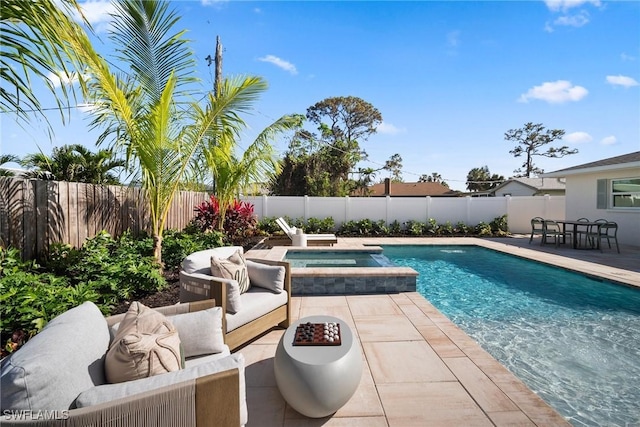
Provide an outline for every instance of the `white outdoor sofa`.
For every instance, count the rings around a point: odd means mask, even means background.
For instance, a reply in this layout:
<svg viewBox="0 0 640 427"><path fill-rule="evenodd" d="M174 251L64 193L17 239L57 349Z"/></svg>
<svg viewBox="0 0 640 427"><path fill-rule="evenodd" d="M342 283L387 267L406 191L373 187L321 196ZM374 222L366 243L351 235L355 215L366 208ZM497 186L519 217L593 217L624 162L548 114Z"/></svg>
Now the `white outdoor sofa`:
<svg viewBox="0 0 640 427"><path fill-rule="evenodd" d="M291 286L290 267L288 262L247 258L247 267L251 285L248 291L239 295L241 309L234 313L230 312L230 298L235 297L229 292L229 287L238 284L236 280L212 276L211 269L211 260L212 254L222 259L227 258L237 251L243 252L243 248L239 246L229 246L195 252L184 259L180 273L180 303L214 298L225 314L223 321L224 340L231 350L235 349L274 327L279 326L286 329L290 324L291 318ZM267 277L274 270L284 271L281 284L282 292L278 293L255 285L253 277L263 273L262 269L267 269Z"/></svg>
<svg viewBox="0 0 640 427"><path fill-rule="evenodd" d="M14 353L2 360L0 382L2 425L73 426L171 427L178 426L220 426L235 427L246 424L248 418L245 390L243 354L232 354L222 341L220 327L221 313L210 300L193 303L154 308L174 324L182 340L184 354L197 354L187 358L184 369L128 381L110 384L106 382L105 358L115 334L114 327L124 318L125 314L105 318L95 304L86 302L63 313L50 321L45 328Z"/></svg>

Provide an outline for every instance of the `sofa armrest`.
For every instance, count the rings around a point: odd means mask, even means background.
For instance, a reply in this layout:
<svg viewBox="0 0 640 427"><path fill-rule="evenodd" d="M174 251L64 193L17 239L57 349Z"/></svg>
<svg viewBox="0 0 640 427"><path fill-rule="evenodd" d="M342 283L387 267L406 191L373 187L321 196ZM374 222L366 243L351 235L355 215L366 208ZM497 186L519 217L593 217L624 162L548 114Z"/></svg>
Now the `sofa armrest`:
<svg viewBox="0 0 640 427"><path fill-rule="evenodd" d="M214 299L217 305L222 308L223 313L235 313L241 310L242 306L242 302L238 282L235 280L216 277L200 273L188 273L184 271L180 271L180 302L187 302L208 299ZM223 331L227 331L226 314L223 317Z"/></svg>
<svg viewBox="0 0 640 427"><path fill-rule="evenodd" d="M109 425L114 427L141 426L149 427L164 426L189 425L200 427L222 426L235 427L247 423L246 402L241 394L244 390L244 376L240 369L230 369L183 382L178 383L108 402L66 411L53 411L45 417L38 414L17 414L13 417L3 413L3 426L49 426L53 424L62 426Z"/></svg>
<svg viewBox="0 0 640 427"><path fill-rule="evenodd" d="M209 299L214 299L217 306L221 306L226 314L227 308L227 285L233 280L220 278L198 273L187 273L180 270L180 294L179 298L181 303L194 302Z"/></svg>

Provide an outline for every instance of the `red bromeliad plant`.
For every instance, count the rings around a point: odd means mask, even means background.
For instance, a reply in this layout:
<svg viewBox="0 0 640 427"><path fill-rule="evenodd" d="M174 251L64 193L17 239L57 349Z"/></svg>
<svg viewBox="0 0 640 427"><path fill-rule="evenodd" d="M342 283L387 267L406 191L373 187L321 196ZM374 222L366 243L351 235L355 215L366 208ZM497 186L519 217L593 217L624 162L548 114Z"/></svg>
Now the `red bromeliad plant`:
<svg viewBox="0 0 640 427"><path fill-rule="evenodd" d="M254 207L251 203L234 200L227 209L223 223L223 229L231 243L240 243L246 238L254 236L257 230L258 219L254 212ZM210 201L202 203L195 207L196 215L193 222L201 231L216 230L219 221L220 205L218 200L214 195L210 195Z"/></svg>

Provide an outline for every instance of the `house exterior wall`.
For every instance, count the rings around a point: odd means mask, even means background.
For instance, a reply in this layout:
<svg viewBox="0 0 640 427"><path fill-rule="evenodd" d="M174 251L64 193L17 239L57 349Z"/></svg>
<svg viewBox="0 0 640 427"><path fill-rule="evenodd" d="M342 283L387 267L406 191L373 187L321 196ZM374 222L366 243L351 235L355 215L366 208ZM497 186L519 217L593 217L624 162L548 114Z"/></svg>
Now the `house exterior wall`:
<svg viewBox="0 0 640 427"><path fill-rule="evenodd" d="M564 189L536 189L517 181L512 181L507 183L502 187L495 190L494 195L497 197L502 197L507 195L516 196L541 196L545 195L562 196L566 193Z"/></svg>
<svg viewBox="0 0 640 427"><path fill-rule="evenodd" d="M536 190L530 187L516 181L513 181L508 183L503 187L495 191L495 197L502 197L506 195L517 196L533 196Z"/></svg>
<svg viewBox="0 0 640 427"><path fill-rule="evenodd" d="M640 176L640 171L627 170L572 175L566 176L566 219L574 219L585 217L591 220L603 218L618 223L618 241L622 244L640 246L640 210L619 208L597 209L597 179L609 179L630 178Z"/></svg>

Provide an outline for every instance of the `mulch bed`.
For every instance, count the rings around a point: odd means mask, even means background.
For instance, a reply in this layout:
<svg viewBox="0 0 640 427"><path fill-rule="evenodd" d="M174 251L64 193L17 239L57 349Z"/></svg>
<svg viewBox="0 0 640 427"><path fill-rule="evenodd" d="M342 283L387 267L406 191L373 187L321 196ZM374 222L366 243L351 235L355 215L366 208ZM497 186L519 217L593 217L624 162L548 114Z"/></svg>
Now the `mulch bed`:
<svg viewBox="0 0 640 427"><path fill-rule="evenodd" d="M168 287L161 291L138 297L138 298L122 302L115 307L111 314L118 314L126 312L132 302L137 301L148 307L162 307L179 303L179 271L164 271L163 274L168 283ZM244 251L246 252L261 242L265 238L261 237L257 237L243 245Z"/></svg>
<svg viewBox="0 0 640 427"><path fill-rule="evenodd" d="M153 293L131 300L122 302L116 306L112 312L112 314L118 314L126 312L133 301L138 301L148 307L161 307L175 304L179 302L179 272L164 272L164 276L168 283L168 287L161 291Z"/></svg>

